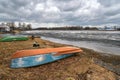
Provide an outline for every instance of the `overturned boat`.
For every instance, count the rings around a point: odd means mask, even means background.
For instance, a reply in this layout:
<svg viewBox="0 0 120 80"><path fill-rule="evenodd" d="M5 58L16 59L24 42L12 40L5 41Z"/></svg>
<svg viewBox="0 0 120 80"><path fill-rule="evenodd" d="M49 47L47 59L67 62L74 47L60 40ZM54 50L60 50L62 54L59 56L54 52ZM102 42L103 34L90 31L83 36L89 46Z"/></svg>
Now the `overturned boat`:
<svg viewBox="0 0 120 80"><path fill-rule="evenodd" d="M47 48L39 49L25 50L18 51L12 55L11 66L11 68L15 68L28 67L36 66L48 63L61 59L71 56L75 53L78 53L83 51L79 48L73 47L59 47L57 48Z"/></svg>
<svg viewBox="0 0 120 80"><path fill-rule="evenodd" d="M5 42L18 41L24 41L30 39L28 37L22 36L5 36L7 37L0 38L0 42Z"/></svg>

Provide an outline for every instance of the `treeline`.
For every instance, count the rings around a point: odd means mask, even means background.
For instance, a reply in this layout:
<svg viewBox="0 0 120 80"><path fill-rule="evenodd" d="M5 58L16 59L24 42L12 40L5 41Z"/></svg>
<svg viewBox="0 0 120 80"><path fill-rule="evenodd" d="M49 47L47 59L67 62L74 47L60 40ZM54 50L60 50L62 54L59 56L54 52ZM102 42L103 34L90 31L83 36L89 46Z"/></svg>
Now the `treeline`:
<svg viewBox="0 0 120 80"><path fill-rule="evenodd" d="M84 28L81 26L72 26L68 27L54 27L50 28L44 27L33 29L36 30L98 30L98 28L94 27L84 27Z"/></svg>
<svg viewBox="0 0 120 80"><path fill-rule="evenodd" d="M8 27L10 31L15 30L31 30L32 29L32 25L31 24L27 24L23 22L24 23L20 22L19 22L17 26L15 23L16 22L4 22L0 24L2 28L3 27L4 28Z"/></svg>

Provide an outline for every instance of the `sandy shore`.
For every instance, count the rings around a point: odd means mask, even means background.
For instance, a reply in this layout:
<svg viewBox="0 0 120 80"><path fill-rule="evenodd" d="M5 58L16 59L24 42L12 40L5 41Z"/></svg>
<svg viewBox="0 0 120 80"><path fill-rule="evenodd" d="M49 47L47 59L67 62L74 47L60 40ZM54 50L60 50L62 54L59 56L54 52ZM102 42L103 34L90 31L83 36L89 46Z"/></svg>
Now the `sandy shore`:
<svg viewBox="0 0 120 80"><path fill-rule="evenodd" d="M120 78L120 60L120 56L110 55L108 55L93 51L93 50L82 48L83 50L83 52L71 57L65 59L59 60L55 62L39 66L35 67L28 68L12 69L11 70L10 65L11 55L15 52L19 50L28 49L34 49L32 46L33 42L36 41L40 44L40 47L37 48L55 47L67 46L65 45L52 42L45 40L43 40L39 38L35 38L35 40L22 41L6 42L0 42L0 80L119 80Z"/></svg>

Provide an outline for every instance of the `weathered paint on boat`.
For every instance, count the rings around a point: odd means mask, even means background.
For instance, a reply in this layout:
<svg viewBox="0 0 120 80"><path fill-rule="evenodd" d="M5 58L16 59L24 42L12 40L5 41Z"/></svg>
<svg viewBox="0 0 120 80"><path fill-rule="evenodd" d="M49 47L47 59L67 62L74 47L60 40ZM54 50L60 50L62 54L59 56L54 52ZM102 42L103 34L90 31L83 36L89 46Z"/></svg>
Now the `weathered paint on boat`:
<svg viewBox="0 0 120 80"><path fill-rule="evenodd" d="M58 56L54 56L53 54L55 53L51 54L53 53L48 53L50 54L39 55L24 57L20 58L12 59L11 68L15 68L28 67L36 66L48 63L61 59L74 55L72 54L66 54Z"/></svg>
<svg viewBox="0 0 120 80"><path fill-rule="evenodd" d="M37 49L23 50L18 51L12 55L12 58L17 58L29 56L37 55L41 54L45 54L53 52L57 53L58 55L63 53L67 51L68 53L68 51L79 50L80 52L83 51L79 48L75 47L70 47L66 46L68 47L63 47L53 48L49 48ZM59 52L59 53L58 54L58 52Z"/></svg>
<svg viewBox="0 0 120 80"><path fill-rule="evenodd" d="M11 66L11 68L17 68L26 67L30 67L44 64L55 61L61 59L71 56L75 53L77 53L83 51L79 48L73 47L60 47L58 48L51 48L37 49L27 50L23 50L19 51L12 55Z"/></svg>
<svg viewBox="0 0 120 80"><path fill-rule="evenodd" d="M20 36L6 36L8 37L4 37L0 39L0 42L5 42L18 41L23 41L28 40L28 37Z"/></svg>

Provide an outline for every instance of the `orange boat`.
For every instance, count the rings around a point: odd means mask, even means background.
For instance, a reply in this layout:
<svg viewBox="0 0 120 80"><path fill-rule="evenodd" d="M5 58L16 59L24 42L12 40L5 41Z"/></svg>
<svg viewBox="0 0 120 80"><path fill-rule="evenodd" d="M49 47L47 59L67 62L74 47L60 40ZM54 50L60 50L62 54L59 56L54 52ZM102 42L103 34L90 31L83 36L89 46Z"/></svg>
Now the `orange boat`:
<svg viewBox="0 0 120 80"><path fill-rule="evenodd" d="M79 48L73 47L61 47L57 48L47 48L39 49L25 50L18 51L14 54L12 56L11 64L11 68L17 68L24 67L28 67L40 65L51 62L64 58L68 57L74 54L75 53L81 52L83 51Z"/></svg>

